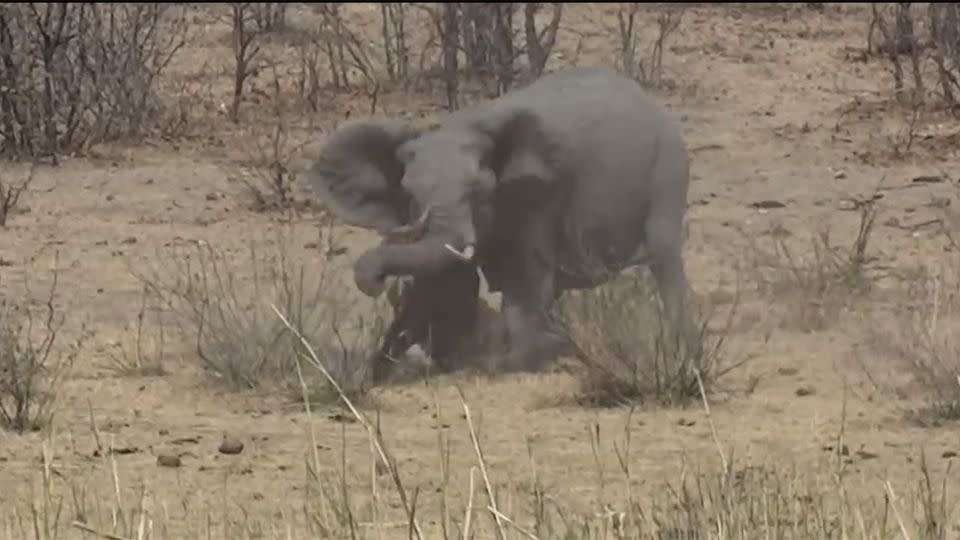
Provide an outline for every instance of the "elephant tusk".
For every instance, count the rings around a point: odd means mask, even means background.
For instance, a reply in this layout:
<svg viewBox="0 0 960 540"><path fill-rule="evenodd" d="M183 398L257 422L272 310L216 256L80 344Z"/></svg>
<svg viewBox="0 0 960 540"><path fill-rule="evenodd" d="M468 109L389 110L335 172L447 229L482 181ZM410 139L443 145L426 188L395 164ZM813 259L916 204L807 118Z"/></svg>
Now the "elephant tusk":
<svg viewBox="0 0 960 540"><path fill-rule="evenodd" d="M431 210L428 206L418 219L414 222L410 224L400 226L386 232L384 235L390 242L405 243L415 241L421 237L426 230L428 223Z"/></svg>
<svg viewBox="0 0 960 540"><path fill-rule="evenodd" d="M446 249L461 259L470 263L473 259L475 254L475 249L473 245L469 244L465 247L463 251L458 250L449 244L444 244L444 248Z"/></svg>

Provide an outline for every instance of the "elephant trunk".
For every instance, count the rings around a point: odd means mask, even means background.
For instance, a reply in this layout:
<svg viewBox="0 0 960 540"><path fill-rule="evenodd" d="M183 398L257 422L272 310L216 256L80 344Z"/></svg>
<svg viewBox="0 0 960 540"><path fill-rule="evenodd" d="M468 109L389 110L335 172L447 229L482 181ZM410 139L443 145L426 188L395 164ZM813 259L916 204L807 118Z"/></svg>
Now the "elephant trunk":
<svg viewBox="0 0 960 540"><path fill-rule="evenodd" d="M382 265L379 274L384 277L401 275L420 276L428 275L443 271L455 264L472 264L476 253L476 235L468 207L465 211L448 212L428 209L417 222L385 235L387 241L376 248Z"/></svg>
<svg viewBox="0 0 960 540"><path fill-rule="evenodd" d="M388 243L401 244L407 244L419 241L426 234L431 210L428 206L418 219L413 223L396 227L383 233L383 235ZM452 254L467 262L472 262L475 252L475 234L471 233L465 235L461 234L463 246L462 250L450 243L445 243L443 247Z"/></svg>

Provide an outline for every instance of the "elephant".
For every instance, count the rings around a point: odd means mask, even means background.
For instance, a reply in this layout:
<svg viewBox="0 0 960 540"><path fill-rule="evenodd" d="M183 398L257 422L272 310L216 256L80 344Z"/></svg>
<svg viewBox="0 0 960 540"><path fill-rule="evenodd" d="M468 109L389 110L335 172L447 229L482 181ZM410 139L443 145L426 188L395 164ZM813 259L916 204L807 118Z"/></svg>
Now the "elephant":
<svg viewBox="0 0 960 540"><path fill-rule="evenodd" d="M688 283L682 249L689 180L689 156L679 123L645 93L636 81L604 68L577 67L546 74L526 86L449 114L437 125L426 130L399 119L372 118L343 125L329 137L304 175L331 212L349 224L378 231L386 241L362 253L353 264L354 283L362 293L375 298L383 292L386 276L413 276L427 287L461 271L463 292L474 287L464 276L481 271L491 292L499 292L510 345L500 367L506 370L538 370L570 345L551 325L550 309L564 291L598 287L626 268L643 265L652 271L669 327L691 354L700 355L701 347L687 303Z"/></svg>

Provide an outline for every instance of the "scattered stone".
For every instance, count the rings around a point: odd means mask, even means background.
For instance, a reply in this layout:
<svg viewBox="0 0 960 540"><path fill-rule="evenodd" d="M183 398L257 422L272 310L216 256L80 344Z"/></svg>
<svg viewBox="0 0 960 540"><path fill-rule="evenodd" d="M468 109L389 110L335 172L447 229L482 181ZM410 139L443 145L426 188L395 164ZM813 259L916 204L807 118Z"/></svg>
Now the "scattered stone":
<svg viewBox="0 0 960 540"><path fill-rule="evenodd" d="M839 201L837 206L838 210L845 211L852 211L857 210L860 206L858 202L852 199L843 199Z"/></svg>
<svg viewBox="0 0 960 540"><path fill-rule="evenodd" d="M804 397L814 395L816 392L814 388L809 386L805 386L797 389L794 393L799 397Z"/></svg>
<svg viewBox="0 0 960 540"><path fill-rule="evenodd" d="M923 175L913 178L912 181L914 183L942 183L946 180L941 176L927 175Z"/></svg>
<svg viewBox="0 0 960 540"><path fill-rule="evenodd" d="M683 427L691 427L695 425L697 421L684 418L680 418L677 423L679 425Z"/></svg>
<svg viewBox="0 0 960 540"><path fill-rule="evenodd" d="M845 179L847 176L846 172L842 170L837 170L835 171L834 172L834 179L838 180L843 179Z"/></svg>
<svg viewBox="0 0 960 540"><path fill-rule="evenodd" d="M845 456L849 456L849 448L845 445L840 446L840 455ZM826 445L821 448L825 451L830 452L834 452L837 448L832 445Z"/></svg>
<svg viewBox="0 0 960 540"><path fill-rule="evenodd" d="M862 449L856 452L856 456L863 460L875 459L879 457L879 455Z"/></svg>
<svg viewBox="0 0 960 540"><path fill-rule="evenodd" d="M182 461L180 456L172 454L159 454L157 458L157 462L159 466L164 467L173 468L177 468L182 465Z"/></svg>
<svg viewBox="0 0 960 540"><path fill-rule="evenodd" d="M951 203L951 199L948 197L932 197L930 201L924 204L926 207L943 209L949 207Z"/></svg>
<svg viewBox="0 0 960 540"><path fill-rule="evenodd" d="M222 195L218 192L208 192L205 197L207 201L216 201L220 199Z"/></svg>
<svg viewBox="0 0 960 540"><path fill-rule="evenodd" d="M774 209L785 208L787 205L779 201L773 200L762 200L750 204L751 207L758 209Z"/></svg>
<svg viewBox="0 0 960 540"><path fill-rule="evenodd" d="M138 243L136 242L138 241L136 237L130 236L132 237L128 237L121 241L121 244L126 244L126 245Z"/></svg>
<svg viewBox="0 0 960 540"><path fill-rule="evenodd" d="M353 417L345 415L339 412L337 412L328 416L328 420L329 419L335 422L346 423L354 423L357 421Z"/></svg>
<svg viewBox="0 0 960 540"><path fill-rule="evenodd" d="M791 367L782 367L777 370L779 375L786 376L794 376L798 374L798 369Z"/></svg>
<svg viewBox="0 0 960 540"><path fill-rule="evenodd" d="M942 453L942 457L948 459L952 458L957 457L958 453L954 451L949 451L949 450Z"/></svg>
<svg viewBox="0 0 960 540"><path fill-rule="evenodd" d="M230 455L236 455L241 453L245 447L242 441L232 437L225 436L218 448L218 450L221 454Z"/></svg>
<svg viewBox="0 0 960 540"><path fill-rule="evenodd" d="M193 444L199 444L199 437L181 437L170 441L170 444L176 445Z"/></svg>

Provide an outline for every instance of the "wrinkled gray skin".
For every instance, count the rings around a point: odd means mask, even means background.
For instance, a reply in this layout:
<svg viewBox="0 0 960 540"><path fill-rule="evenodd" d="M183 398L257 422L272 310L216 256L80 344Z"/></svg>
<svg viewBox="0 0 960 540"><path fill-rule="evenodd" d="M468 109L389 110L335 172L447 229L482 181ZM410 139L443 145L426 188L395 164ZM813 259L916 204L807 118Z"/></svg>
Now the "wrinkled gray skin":
<svg viewBox="0 0 960 540"><path fill-rule="evenodd" d="M463 264L481 268L492 291L500 291L510 342L505 368L536 369L559 353L566 343L549 329L547 312L562 291L595 287L625 268L644 263L652 270L670 326L699 354L700 348L686 304L687 281L681 250L689 178L688 155L679 126L631 80L603 69L576 68L544 76L526 88L448 115L438 128L424 132L397 120L370 120L350 125L333 134L308 174L312 185L334 213L349 223L378 230L389 240L359 256L353 268L358 289L374 298L383 292L384 276L401 275L430 278Z"/></svg>
<svg viewBox="0 0 960 540"><path fill-rule="evenodd" d="M394 370L394 362L404 360L407 352L414 345L419 345L428 358L433 360L435 369L441 373L456 367L450 364L450 359L472 352L467 350L473 337L480 305L478 296L479 278L475 269L467 265L453 265L448 269L430 277L416 278L387 291L387 295L394 312L394 318L383 337L380 348L371 360L374 383L380 383L388 379Z"/></svg>

